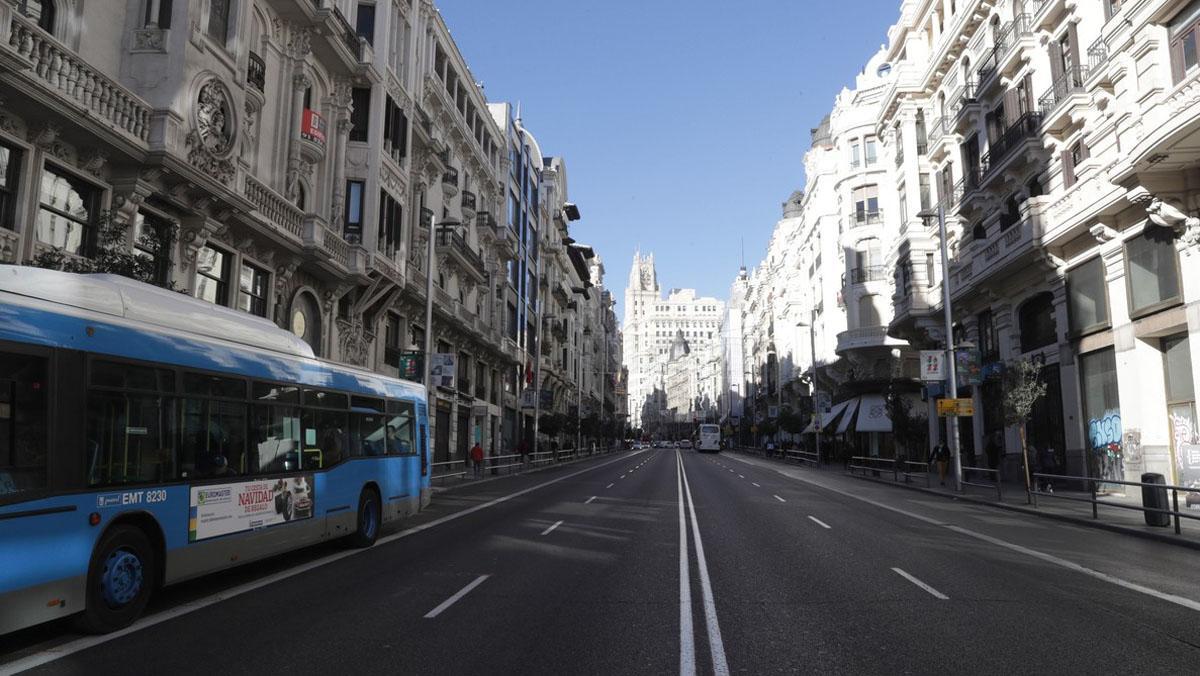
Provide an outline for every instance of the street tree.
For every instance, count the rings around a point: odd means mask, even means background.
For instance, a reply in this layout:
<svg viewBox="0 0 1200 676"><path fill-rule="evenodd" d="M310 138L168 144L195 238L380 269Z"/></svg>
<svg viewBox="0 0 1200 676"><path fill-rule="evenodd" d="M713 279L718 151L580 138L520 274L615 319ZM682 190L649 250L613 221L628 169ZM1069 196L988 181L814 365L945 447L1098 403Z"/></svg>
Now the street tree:
<svg viewBox="0 0 1200 676"><path fill-rule="evenodd" d="M1026 427L1036 403L1045 396L1047 387L1040 377L1041 366L1029 360L1021 360L1009 366L1004 377L1004 392L1003 405L1006 424L1017 426L1020 438L1027 492L1032 489Z"/></svg>

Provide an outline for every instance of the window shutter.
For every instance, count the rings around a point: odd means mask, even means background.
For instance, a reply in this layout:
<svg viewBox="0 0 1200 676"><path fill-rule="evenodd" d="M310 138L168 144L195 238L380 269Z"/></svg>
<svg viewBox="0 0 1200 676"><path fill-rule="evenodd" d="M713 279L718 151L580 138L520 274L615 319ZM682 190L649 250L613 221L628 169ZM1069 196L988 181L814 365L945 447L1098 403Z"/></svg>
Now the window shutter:
<svg viewBox="0 0 1200 676"><path fill-rule="evenodd" d="M1173 84L1177 84L1184 78L1185 72L1185 67L1183 55L1183 40L1177 40L1170 45L1170 58ZM1185 39L1189 37L1185 35Z"/></svg>
<svg viewBox="0 0 1200 676"><path fill-rule="evenodd" d="M1058 88L1060 79L1063 73L1062 53L1060 44L1056 41L1051 41L1049 46L1050 54L1051 75L1054 89Z"/></svg>
<svg viewBox="0 0 1200 676"><path fill-rule="evenodd" d="M1070 57L1073 70L1071 84L1074 86L1082 86L1083 76L1081 65L1077 29L1077 24L1073 21L1068 23L1068 32L1071 52Z"/></svg>
<svg viewBox="0 0 1200 676"><path fill-rule="evenodd" d="M1070 149L1066 149L1061 152L1061 158L1063 181L1064 188L1069 188L1075 184L1074 164Z"/></svg>
<svg viewBox="0 0 1200 676"><path fill-rule="evenodd" d="M1023 112L1027 113L1036 111L1035 102L1033 98L1033 89L1032 72L1028 72L1024 78L1024 90L1023 94L1024 98L1023 105Z"/></svg>
<svg viewBox="0 0 1200 676"><path fill-rule="evenodd" d="M1019 121L1021 114L1021 106L1019 96L1019 92L1015 87L1006 91L1004 97L1004 106L1005 118L1004 123L1005 129L1010 128Z"/></svg>

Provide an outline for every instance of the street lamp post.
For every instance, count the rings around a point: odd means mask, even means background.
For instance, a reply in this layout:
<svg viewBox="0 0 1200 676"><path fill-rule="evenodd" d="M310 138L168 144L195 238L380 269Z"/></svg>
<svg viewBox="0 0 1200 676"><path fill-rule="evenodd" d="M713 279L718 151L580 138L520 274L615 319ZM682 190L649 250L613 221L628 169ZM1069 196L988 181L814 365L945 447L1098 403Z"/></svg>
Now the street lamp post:
<svg viewBox="0 0 1200 676"><path fill-rule="evenodd" d="M948 391L950 399L957 399L957 383L953 329L947 236L945 220L945 201L939 201L936 212L939 229L942 276L943 306L945 339L948 364ZM951 462L955 491L962 491L962 471L959 447L959 431L956 416L947 416L946 425L951 457ZM934 215L928 212L921 212L920 216L925 219Z"/></svg>
<svg viewBox="0 0 1200 676"><path fill-rule="evenodd" d="M445 219L435 224L431 218L427 242L426 261L425 269L426 275L426 297L425 320L424 353L425 384L427 405L432 407L434 400L434 386L432 380L432 376L433 322L433 284L435 252L435 239L436 230L440 228L452 228L461 225L461 221L450 218Z"/></svg>
<svg viewBox="0 0 1200 676"><path fill-rule="evenodd" d="M817 393L816 351L815 346L815 316L816 310L814 305L810 310L810 320L807 325L810 330L810 351L812 375L811 380L811 386L813 409L813 422L815 442L815 449L817 456L817 462L820 463L821 453L821 434ZM806 323L798 322L797 327L803 327Z"/></svg>

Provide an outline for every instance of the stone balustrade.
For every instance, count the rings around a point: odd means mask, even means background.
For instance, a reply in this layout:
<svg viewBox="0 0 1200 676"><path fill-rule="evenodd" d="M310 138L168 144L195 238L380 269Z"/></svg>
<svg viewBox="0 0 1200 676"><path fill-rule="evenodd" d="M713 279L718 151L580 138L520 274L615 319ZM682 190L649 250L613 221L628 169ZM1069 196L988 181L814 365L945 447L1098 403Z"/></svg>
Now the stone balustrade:
<svg viewBox="0 0 1200 676"><path fill-rule="evenodd" d="M50 90L82 107L93 118L106 123L115 130L144 144L148 141L152 108L138 96L91 66L23 16L10 10L6 46L30 65L26 75Z"/></svg>

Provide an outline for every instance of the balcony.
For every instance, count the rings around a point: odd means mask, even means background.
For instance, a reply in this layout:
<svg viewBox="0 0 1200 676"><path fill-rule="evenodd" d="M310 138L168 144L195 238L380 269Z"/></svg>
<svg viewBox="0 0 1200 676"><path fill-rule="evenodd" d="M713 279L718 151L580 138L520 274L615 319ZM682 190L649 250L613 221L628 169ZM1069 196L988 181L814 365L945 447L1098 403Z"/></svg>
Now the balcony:
<svg viewBox="0 0 1200 676"><path fill-rule="evenodd" d="M1090 72L1088 78L1100 83L1112 85L1112 82L1108 67L1110 57L1109 50L1104 38L1101 36L1087 49L1088 65Z"/></svg>
<svg viewBox="0 0 1200 676"><path fill-rule="evenodd" d="M69 117L89 126L98 125L143 149L148 145L152 108L136 94L110 78L42 31L35 23L19 13L8 2L0 2L0 70L15 70L15 80L6 84L6 99L11 85L14 91L25 89L27 95L57 99L63 102L70 111Z"/></svg>
<svg viewBox="0 0 1200 676"><path fill-rule="evenodd" d="M323 116L311 109L305 108L302 114L301 125L300 151L303 160L311 164L319 163L324 158L327 144L327 137L328 125Z"/></svg>
<svg viewBox="0 0 1200 676"><path fill-rule="evenodd" d="M1032 10L1032 29L1049 31L1055 27L1063 16L1067 8L1068 0L1031 0ZM1069 4L1074 7L1075 2Z"/></svg>
<svg viewBox="0 0 1200 676"><path fill-rule="evenodd" d="M1006 25L995 46L997 72L1004 78L1013 76L1020 68L1023 63L1022 53L1037 47L1037 37L1032 27L1033 23L1033 16L1027 13L1018 15Z"/></svg>
<svg viewBox="0 0 1200 676"><path fill-rule="evenodd" d="M255 91L259 94L265 96L266 65L262 57L251 50L248 58L246 78L246 82L249 86L251 91Z"/></svg>
<svg viewBox="0 0 1200 676"><path fill-rule="evenodd" d="M447 255L449 259L456 267L469 276L477 283L484 283L487 278L486 268L482 256L472 248L457 228L443 226L438 228L436 239L436 249L440 255Z"/></svg>
<svg viewBox="0 0 1200 676"><path fill-rule="evenodd" d="M980 105L977 97L976 82L969 80L951 95L949 101L954 119L953 129L956 131L961 127L962 123L970 118L970 114L978 112Z"/></svg>
<svg viewBox="0 0 1200 676"><path fill-rule="evenodd" d="M836 353L841 354L854 350L877 348L890 348L905 345L904 341L897 340L888 336L888 326L874 326L847 330L837 334Z"/></svg>
<svg viewBox="0 0 1200 676"><path fill-rule="evenodd" d="M1027 142L1039 140L1042 117L1040 113L1032 112L1023 115L998 138L990 144L988 151L981 156L978 168L978 183L976 187L984 188L990 177L997 174L998 170L1010 164L1009 159L1019 159L1022 155L1018 150L1025 148Z"/></svg>
<svg viewBox="0 0 1200 676"><path fill-rule="evenodd" d="M973 286L1009 276L1019 268L1040 260L1042 248L1040 244L1043 230L1042 217L1042 203L1040 197L1025 201L1021 206L1021 221L1002 229L998 222L988 226L986 239L973 241L965 251L960 251L957 268L952 264L952 293L956 298Z"/></svg>
<svg viewBox="0 0 1200 676"><path fill-rule="evenodd" d="M291 239L298 241L303 238L304 222L305 213L290 201L253 177L247 175L243 193L248 200L253 203L261 218L273 227L278 232Z"/></svg>
<svg viewBox="0 0 1200 676"><path fill-rule="evenodd" d="M872 211L861 210L851 213L848 219L852 228L855 228L881 224L883 221L883 211L880 207Z"/></svg>
<svg viewBox="0 0 1200 676"><path fill-rule="evenodd" d="M458 170L453 167L447 167L442 176L442 188L445 195L452 197L458 193L459 185L459 175Z"/></svg>
<svg viewBox="0 0 1200 676"><path fill-rule="evenodd" d="M855 284L864 284L869 282L884 281L888 278L888 271L886 266L864 266L851 269L849 272L843 275L843 287Z"/></svg>
<svg viewBox="0 0 1200 676"><path fill-rule="evenodd" d="M1058 77L1047 92L1039 98L1039 107L1044 117L1043 124L1049 132L1059 132L1069 125L1071 110L1078 105L1085 105L1090 98L1084 86L1090 71L1089 66L1073 66Z"/></svg>
<svg viewBox="0 0 1200 676"><path fill-rule="evenodd" d="M952 144L952 139L951 132L948 127L946 118L942 117L938 117L927 127L928 151L928 155L931 162L938 162L945 157Z"/></svg>
<svg viewBox="0 0 1200 676"><path fill-rule="evenodd" d="M471 191L463 190L460 197L461 210L465 219L473 219L476 215L476 195Z"/></svg>

